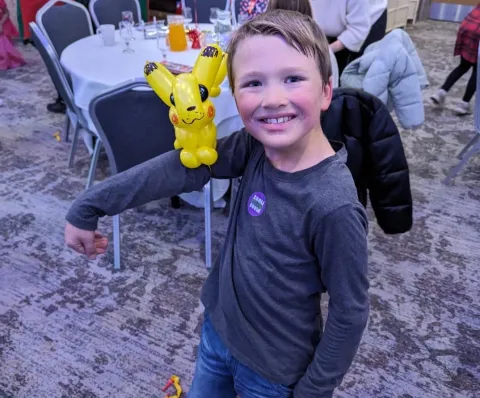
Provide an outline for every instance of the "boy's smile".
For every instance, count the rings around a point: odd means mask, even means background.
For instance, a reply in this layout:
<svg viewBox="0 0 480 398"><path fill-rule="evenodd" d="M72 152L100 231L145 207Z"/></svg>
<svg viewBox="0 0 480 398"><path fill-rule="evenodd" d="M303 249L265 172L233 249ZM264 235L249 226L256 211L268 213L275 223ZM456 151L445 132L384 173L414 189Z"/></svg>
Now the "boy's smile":
<svg viewBox="0 0 480 398"><path fill-rule="evenodd" d="M255 35L244 39L239 45L234 57L235 87L234 93L238 109L248 132L263 144L268 155L285 154L294 152L302 153L322 136L320 121L321 111L329 107L331 96L331 84L323 84L317 63L314 57L308 57L287 43L283 38L276 36Z"/></svg>

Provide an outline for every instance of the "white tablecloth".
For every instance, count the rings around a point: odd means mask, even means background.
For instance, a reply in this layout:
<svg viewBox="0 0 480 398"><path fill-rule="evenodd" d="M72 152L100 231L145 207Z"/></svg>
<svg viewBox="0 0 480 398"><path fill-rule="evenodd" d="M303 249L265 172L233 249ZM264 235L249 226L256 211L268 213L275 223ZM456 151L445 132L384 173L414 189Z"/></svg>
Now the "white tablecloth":
<svg viewBox="0 0 480 398"><path fill-rule="evenodd" d="M88 120L88 108L91 100L102 91L125 82L134 78L144 78L143 72L146 61L159 61L163 60L162 52L157 48L157 40L145 40L142 32L134 31L135 40L131 41L131 48L136 52L132 53L123 53L125 45L117 29L116 34L116 45L109 47L104 46L100 37L95 35L82 39L68 46L61 54L61 63L71 78L75 102L84 112ZM215 122L218 126L221 122L238 116L236 105L227 84L223 86L221 94L212 100L216 108ZM167 60L176 63L193 66L200 51L190 49L183 52L175 52L167 51ZM213 184L213 197L215 202L221 198L228 188L229 181L225 180L221 181L215 180ZM183 199L194 205L202 206L202 197L196 193L182 195ZM200 24L199 29L204 30L213 30L213 26L209 24ZM224 136L234 131L224 131L218 130L218 137Z"/></svg>

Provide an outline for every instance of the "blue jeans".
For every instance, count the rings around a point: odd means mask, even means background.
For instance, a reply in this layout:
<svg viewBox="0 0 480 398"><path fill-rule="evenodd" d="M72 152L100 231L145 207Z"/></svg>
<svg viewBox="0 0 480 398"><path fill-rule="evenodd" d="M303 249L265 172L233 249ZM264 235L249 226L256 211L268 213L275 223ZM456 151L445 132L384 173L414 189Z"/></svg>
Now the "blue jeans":
<svg viewBox="0 0 480 398"><path fill-rule="evenodd" d="M292 396L293 387L272 383L267 380L235 359L222 342L219 335L215 330L208 316L209 315L205 315L205 319L203 324L194 378L187 398L234 398L238 396L241 398L287 398Z"/></svg>

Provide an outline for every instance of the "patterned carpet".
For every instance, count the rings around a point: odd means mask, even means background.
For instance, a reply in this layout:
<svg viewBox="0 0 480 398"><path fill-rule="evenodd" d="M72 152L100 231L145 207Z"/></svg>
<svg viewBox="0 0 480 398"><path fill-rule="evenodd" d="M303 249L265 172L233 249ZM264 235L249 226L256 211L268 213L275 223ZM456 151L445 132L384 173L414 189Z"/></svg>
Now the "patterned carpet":
<svg viewBox="0 0 480 398"><path fill-rule="evenodd" d="M66 249L63 244L64 216L71 202L84 187L89 159L83 147L72 170L66 168L69 143L55 141L53 133L63 125L63 119L46 112L44 106L54 98L54 90L35 48L20 45L29 65L14 71L0 72L0 192L0 397L30 398L163 397L160 389L172 374L178 374L187 390L192 377L202 311L198 296L206 272L203 266L203 215L201 210L186 207L174 211L167 201L156 202L122 215L124 271L112 273L112 252L97 262L89 262ZM455 156L473 135L473 116L457 117L450 108L460 99L467 76L453 90L446 110L436 110L428 102L428 97L441 83L456 62L452 56L457 24L422 21L408 30L417 46L432 85L424 94L427 120L420 129L402 132L410 166L415 209L415 222L412 231L401 236L385 237L372 219L370 240L371 318L357 357L336 397L415 397L430 398L480 397L480 156L475 158L449 188L439 182L456 162ZM227 218L220 209L213 214L214 242L217 250L225 231ZM104 178L108 170L103 157L97 179ZM105 219L100 226L101 231L111 232L111 219Z"/></svg>

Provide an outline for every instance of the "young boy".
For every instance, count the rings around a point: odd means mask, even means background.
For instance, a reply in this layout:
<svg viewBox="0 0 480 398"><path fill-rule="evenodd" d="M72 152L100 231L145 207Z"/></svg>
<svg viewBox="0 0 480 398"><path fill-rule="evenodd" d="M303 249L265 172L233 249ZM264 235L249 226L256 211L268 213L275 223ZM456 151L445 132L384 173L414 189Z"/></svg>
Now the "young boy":
<svg viewBox="0 0 480 398"><path fill-rule="evenodd" d="M310 398L331 397L348 369L359 345L369 312L367 270L367 221L346 163L345 147L338 143L330 144L321 130L320 113L328 108L332 93L328 44L324 35L310 17L292 11L276 10L260 15L239 28L230 44L228 69L230 82L245 129L218 141L219 160L210 168L186 169L181 165L178 151L171 151L94 186L79 197L67 214L66 239L68 246L93 258L106 250L106 238L95 232L99 217L116 214L155 199L201 189L210 178L231 178L243 176L222 253L208 277L202 292L205 315L195 374L188 398L235 398L280 397ZM329 314L323 331L319 297L326 290L329 294Z"/></svg>

